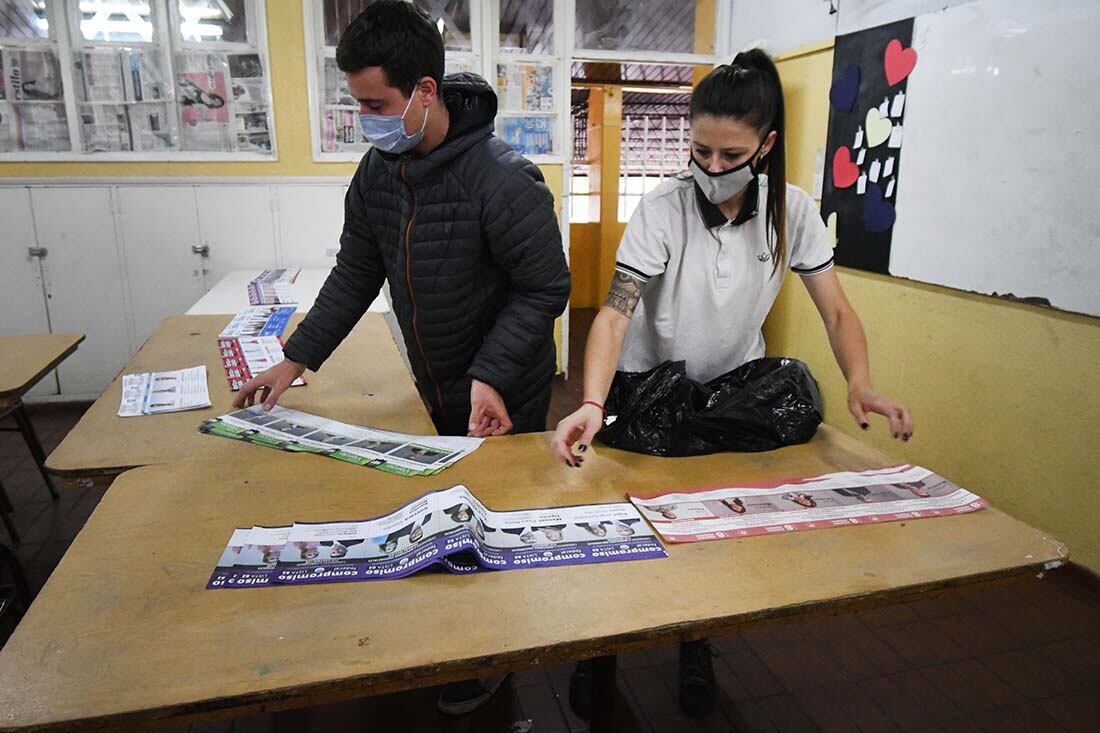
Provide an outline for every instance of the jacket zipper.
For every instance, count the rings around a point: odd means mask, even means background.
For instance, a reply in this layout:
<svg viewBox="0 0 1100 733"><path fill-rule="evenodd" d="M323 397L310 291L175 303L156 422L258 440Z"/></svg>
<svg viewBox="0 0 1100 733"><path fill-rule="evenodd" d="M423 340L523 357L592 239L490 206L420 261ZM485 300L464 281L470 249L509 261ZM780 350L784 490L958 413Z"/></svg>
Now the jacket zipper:
<svg viewBox="0 0 1100 733"><path fill-rule="evenodd" d="M412 307L412 322L415 338L420 355L427 371L436 395L442 418L445 424L447 418L440 388L433 375L430 363L424 350L418 329L417 318L417 306L411 276L411 231L415 218L416 201L415 190L407 181L405 164L401 168L401 178L410 193L412 201L409 218L406 228L405 236L406 256L406 282Z"/></svg>

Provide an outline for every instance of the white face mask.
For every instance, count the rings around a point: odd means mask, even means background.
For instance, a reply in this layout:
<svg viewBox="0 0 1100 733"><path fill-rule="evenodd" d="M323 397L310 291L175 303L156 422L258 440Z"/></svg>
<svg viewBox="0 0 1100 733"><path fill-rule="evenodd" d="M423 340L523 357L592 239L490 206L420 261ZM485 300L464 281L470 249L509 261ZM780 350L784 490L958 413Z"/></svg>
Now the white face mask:
<svg viewBox="0 0 1100 733"><path fill-rule="evenodd" d="M712 173L703 168L692 155L689 166L695 181L702 191L708 201L716 205L720 204L734 197L756 178L758 171L753 164L763 146L763 142L756 152L744 163L736 167L716 173Z"/></svg>

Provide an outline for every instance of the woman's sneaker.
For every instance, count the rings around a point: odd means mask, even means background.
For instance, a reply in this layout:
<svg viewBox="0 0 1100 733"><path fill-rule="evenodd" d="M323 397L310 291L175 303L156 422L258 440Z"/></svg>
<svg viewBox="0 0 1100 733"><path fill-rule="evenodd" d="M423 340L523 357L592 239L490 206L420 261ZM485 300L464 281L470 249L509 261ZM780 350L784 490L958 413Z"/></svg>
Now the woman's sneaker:
<svg viewBox="0 0 1100 733"><path fill-rule="evenodd" d="M716 689L712 658L716 655L707 639L681 643L679 659L679 703L683 712L691 718L703 718L713 710L716 698Z"/></svg>

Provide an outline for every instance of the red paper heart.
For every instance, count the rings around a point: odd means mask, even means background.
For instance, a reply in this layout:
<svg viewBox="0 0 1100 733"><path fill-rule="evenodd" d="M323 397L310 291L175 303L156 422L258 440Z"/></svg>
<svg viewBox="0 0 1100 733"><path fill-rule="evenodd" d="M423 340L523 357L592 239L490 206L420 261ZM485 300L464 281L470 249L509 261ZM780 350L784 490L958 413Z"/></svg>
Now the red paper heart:
<svg viewBox="0 0 1100 733"><path fill-rule="evenodd" d="M915 66L917 59L917 52L911 47L903 50L900 40L894 39L887 44L884 60L886 77L889 86L894 86L907 78Z"/></svg>
<svg viewBox="0 0 1100 733"><path fill-rule="evenodd" d="M834 187L838 189L848 188L856 182L859 176L859 169L857 165L852 162L850 149L846 146L841 146L836 151L834 155L833 166L833 177Z"/></svg>

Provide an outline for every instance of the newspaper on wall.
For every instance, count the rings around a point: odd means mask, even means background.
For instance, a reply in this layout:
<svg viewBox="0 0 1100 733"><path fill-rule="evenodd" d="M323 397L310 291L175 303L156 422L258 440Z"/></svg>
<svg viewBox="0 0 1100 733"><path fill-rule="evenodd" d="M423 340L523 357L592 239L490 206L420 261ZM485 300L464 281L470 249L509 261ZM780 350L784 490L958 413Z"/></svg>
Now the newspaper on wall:
<svg viewBox="0 0 1100 733"><path fill-rule="evenodd" d="M368 144L361 131L359 116L356 111L329 107L323 110L322 129L322 151L327 152L340 152L352 150L367 150Z"/></svg>
<svg viewBox="0 0 1100 733"><path fill-rule="evenodd" d="M184 53L176 56L176 83L181 120L180 138L186 150L227 152L234 150L234 139L230 121L230 106L229 66L225 55L212 53Z"/></svg>
<svg viewBox="0 0 1100 733"><path fill-rule="evenodd" d="M270 116L262 61L259 54L230 54L228 58L235 112L235 127L238 149L242 151L270 152L272 148Z"/></svg>
<svg viewBox="0 0 1100 733"><path fill-rule="evenodd" d="M839 472L819 476L645 495L630 493L629 497L665 540L672 543L682 543L944 516L977 511L988 505L983 499L924 468L909 465L858 472Z"/></svg>
<svg viewBox="0 0 1100 733"><path fill-rule="evenodd" d="M128 151L133 149L128 110L125 105L96 104L98 105L83 105L79 108L81 125L81 136L84 152L95 152Z"/></svg>
<svg viewBox="0 0 1100 733"><path fill-rule="evenodd" d="M195 367L175 371L135 373L123 376L121 401L118 416L125 417L174 412L211 407L207 383L207 376L205 364Z"/></svg>
<svg viewBox="0 0 1100 733"><path fill-rule="evenodd" d="M1 51L6 93L10 101L49 101L64 102L64 97L60 64L54 50L39 50L6 48Z"/></svg>
<svg viewBox="0 0 1100 733"><path fill-rule="evenodd" d="M512 111L531 111L550 112L554 111L553 89L553 66L547 64L525 63L497 63L497 87L502 109Z"/></svg>
<svg viewBox="0 0 1100 733"><path fill-rule="evenodd" d="M500 138L511 146L518 152L529 155L542 154L552 154L554 150L554 116L502 116L500 120Z"/></svg>
<svg viewBox="0 0 1100 733"><path fill-rule="evenodd" d="M358 109L359 102L351 95L346 75L339 69L335 58L325 58L324 63L324 104L332 106L346 106Z"/></svg>
<svg viewBox="0 0 1100 733"><path fill-rule="evenodd" d="M461 574L500 570L663 558L668 554L634 507L627 503L599 504L499 512L487 508L463 485L423 495L385 516L367 520L295 523L288 527L257 527L234 530L207 588L234 588L273 584L290 585L402 578L430 567Z"/></svg>
<svg viewBox="0 0 1100 733"><path fill-rule="evenodd" d="M160 102L174 98L174 91L170 79L165 71L163 58L159 52L148 50L127 50L120 51L126 90L126 99L133 102Z"/></svg>
<svg viewBox="0 0 1100 733"><path fill-rule="evenodd" d="M158 151L174 149L177 145L169 105L165 103L131 103L128 107L131 135L134 149L140 151Z"/></svg>
<svg viewBox="0 0 1100 733"><path fill-rule="evenodd" d="M275 406L269 412L259 408L248 408L203 422L199 429L207 434L234 439L293 452L313 453L403 476L421 476L439 473L476 450L483 443L481 438L409 435L362 426L343 423L307 413Z"/></svg>
<svg viewBox="0 0 1100 733"><path fill-rule="evenodd" d="M125 76L120 51L113 49L86 49L79 54L75 63L78 95L79 102L122 102L127 100Z"/></svg>
<svg viewBox="0 0 1100 733"><path fill-rule="evenodd" d="M66 111L64 104L48 104L29 102L13 105L15 114L15 136L17 150L29 152L63 152L72 150Z"/></svg>
<svg viewBox="0 0 1100 733"><path fill-rule="evenodd" d="M0 153L5 152L13 152L17 150L18 146L18 126L15 113L14 106L6 102L0 101Z"/></svg>

